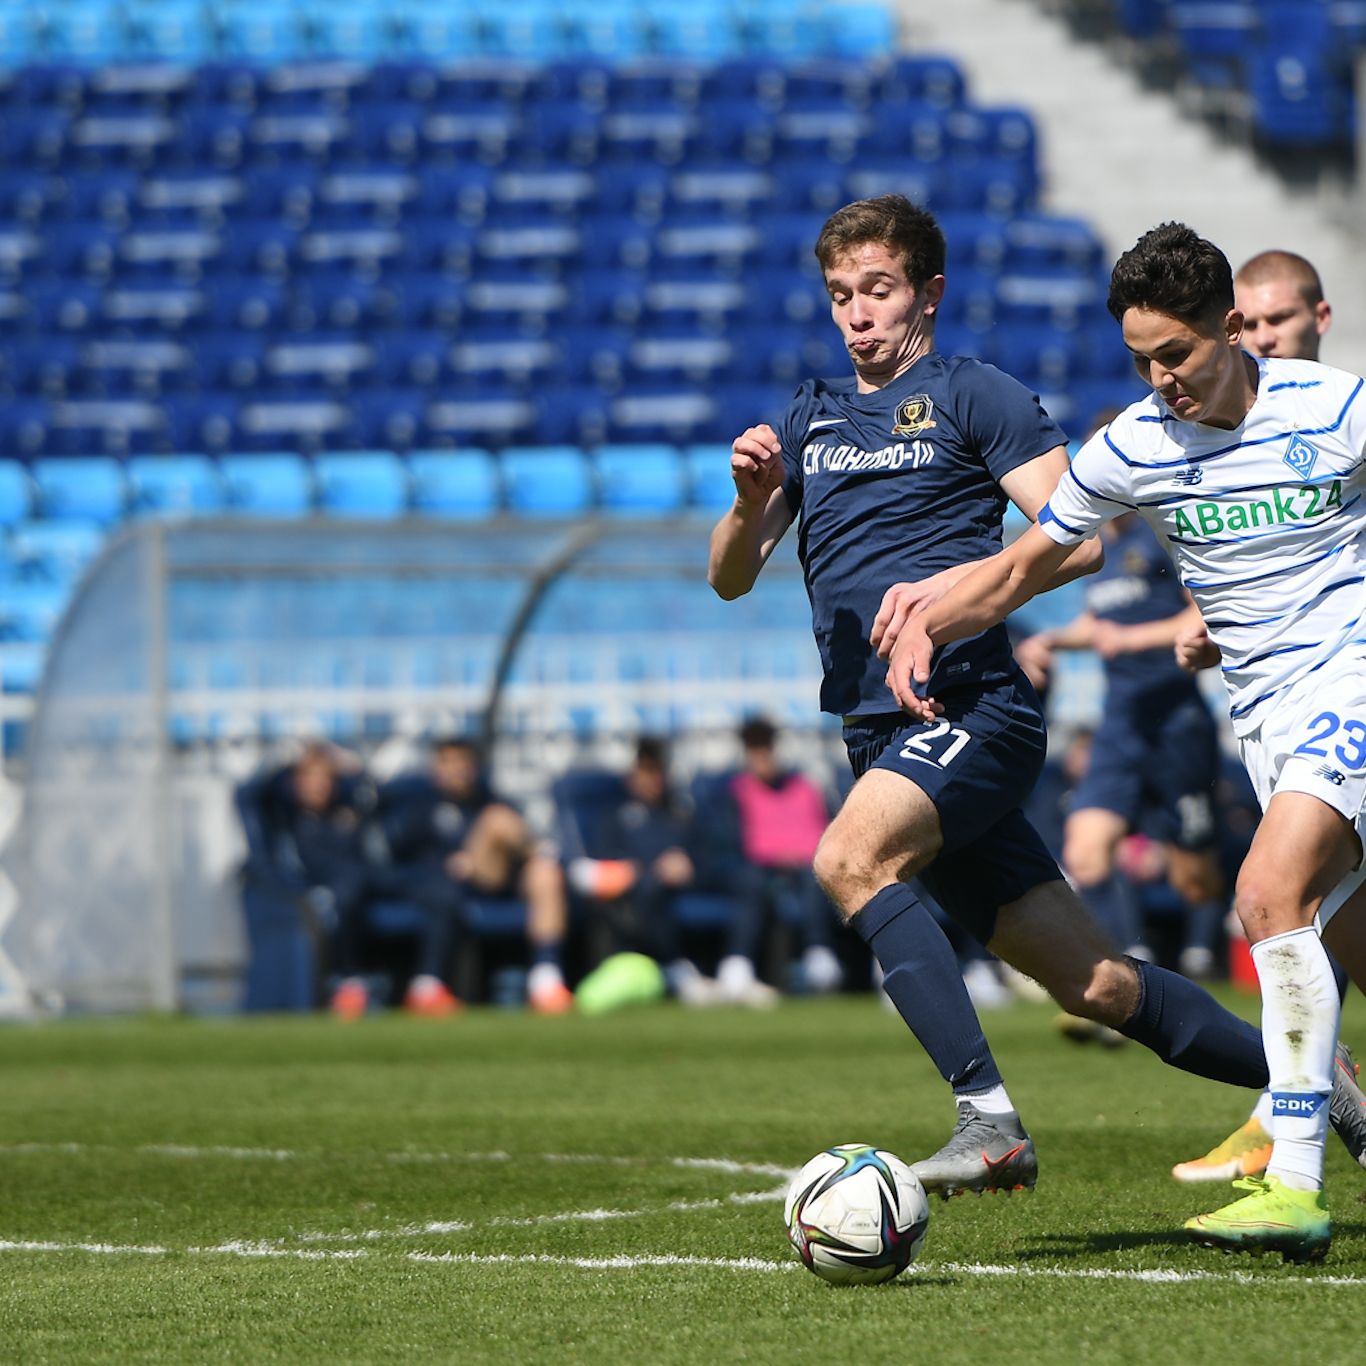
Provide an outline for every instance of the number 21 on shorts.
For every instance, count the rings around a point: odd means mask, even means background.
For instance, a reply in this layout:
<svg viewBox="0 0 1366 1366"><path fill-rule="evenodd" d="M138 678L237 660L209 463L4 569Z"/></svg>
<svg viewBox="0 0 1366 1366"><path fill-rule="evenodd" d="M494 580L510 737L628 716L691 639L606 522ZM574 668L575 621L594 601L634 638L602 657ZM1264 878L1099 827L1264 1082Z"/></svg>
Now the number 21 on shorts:
<svg viewBox="0 0 1366 1366"><path fill-rule="evenodd" d="M968 743L971 737L967 731L953 726L948 721L941 719L907 737L900 752L900 758L935 763L945 768ZM940 746L947 736L948 743Z"/></svg>

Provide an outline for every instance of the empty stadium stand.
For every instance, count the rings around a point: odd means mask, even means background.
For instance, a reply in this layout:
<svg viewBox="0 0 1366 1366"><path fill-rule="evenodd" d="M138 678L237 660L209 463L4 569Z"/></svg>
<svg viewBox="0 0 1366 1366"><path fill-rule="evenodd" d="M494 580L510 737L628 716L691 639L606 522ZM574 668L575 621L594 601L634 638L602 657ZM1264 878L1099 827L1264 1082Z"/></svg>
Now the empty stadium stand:
<svg viewBox="0 0 1366 1366"><path fill-rule="evenodd" d="M711 515L729 499L725 447L735 431L780 411L800 376L845 368L809 249L827 212L851 198L899 188L940 213L952 248L940 347L985 357L1032 384L1073 431L1133 392L1125 355L1103 310L1106 253L1087 223L1040 212L1041 165L1028 110L976 105L955 63L935 54L900 55L888 6L717 0L688 4L512 0L441 7L405 0L328 5L308 0L47 0L0 11L0 571L7 585L0 623L0 676L7 691L33 688L45 637L106 531L126 519L234 515L274 518Z"/></svg>

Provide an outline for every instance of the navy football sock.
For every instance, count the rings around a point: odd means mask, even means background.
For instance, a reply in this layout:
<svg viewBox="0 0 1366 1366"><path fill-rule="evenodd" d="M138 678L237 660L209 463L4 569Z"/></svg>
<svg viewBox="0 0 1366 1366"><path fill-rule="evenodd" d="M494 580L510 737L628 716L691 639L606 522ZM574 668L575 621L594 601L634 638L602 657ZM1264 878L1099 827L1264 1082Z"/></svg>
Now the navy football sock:
<svg viewBox="0 0 1366 1366"><path fill-rule="evenodd" d="M955 956L942 930L911 888L898 882L882 889L850 919L850 924L875 953L884 973L883 987L910 1029L957 1094L984 1091L1003 1083L961 977Z"/></svg>
<svg viewBox="0 0 1366 1366"><path fill-rule="evenodd" d="M1191 1073L1235 1085L1258 1089L1267 1087L1269 1076L1260 1030L1220 1006L1204 989L1178 974L1132 958L1127 960L1138 972L1141 999L1131 1016L1118 1031L1155 1052L1163 1061Z"/></svg>
<svg viewBox="0 0 1366 1366"><path fill-rule="evenodd" d="M1138 912L1132 884L1118 872L1112 871L1110 875L1100 882L1090 886L1079 888L1081 898L1093 917L1121 950L1127 951L1140 941L1140 930Z"/></svg>

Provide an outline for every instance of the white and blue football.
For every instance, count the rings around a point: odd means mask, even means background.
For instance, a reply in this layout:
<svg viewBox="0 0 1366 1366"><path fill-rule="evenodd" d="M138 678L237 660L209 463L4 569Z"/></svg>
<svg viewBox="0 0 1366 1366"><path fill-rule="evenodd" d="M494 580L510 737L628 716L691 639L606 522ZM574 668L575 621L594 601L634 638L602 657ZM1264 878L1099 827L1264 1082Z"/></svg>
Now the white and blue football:
<svg viewBox="0 0 1366 1366"><path fill-rule="evenodd" d="M908 1166L892 1153L863 1144L848 1143L829 1148L809 1160L791 1181L783 1208L789 1239L804 1265L822 1279L835 1284L873 1284L892 1280L914 1260L924 1239L929 1219L929 1205L923 1187Z"/></svg>

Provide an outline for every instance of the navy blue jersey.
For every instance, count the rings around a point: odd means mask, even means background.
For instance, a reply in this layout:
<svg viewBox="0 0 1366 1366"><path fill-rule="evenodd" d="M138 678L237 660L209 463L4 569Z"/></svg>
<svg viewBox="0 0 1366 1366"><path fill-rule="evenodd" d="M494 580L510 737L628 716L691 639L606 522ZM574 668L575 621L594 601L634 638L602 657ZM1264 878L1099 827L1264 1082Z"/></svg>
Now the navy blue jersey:
<svg viewBox="0 0 1366 1366"><path fill-rule="evenodd" d="M483 782L466 799L458 800L445 792L425 773L401 775L381 787L378 796L378 814L391 856L398 864L440 862L463 847L473 823L483 809L498 800Z"/></svg>
<svg viewBox="0 0 1366 1366"><path fill-rule="evenodd" d="M883 594L895 582L920 580L945 569L998 552L1006 498L998 481L1017 467L1064 443L1066 438L1027 389L998 370L973 359L928 354L892 383L870 393L858 393L855 379L808 381L799 389L778 430L785 468L784 490L792 513L799 519L799 554L812 607L814 630L823 665L822 709L838 715L869 715L897 710L869 636ZM1003 625L939 650L930 682L930 692L1008 678L1014 666Z"/></svg>
<svg viewBox="0 0 1366 1366"><path fill-rule="evenodd" d="M1132 515L1111 523L1115 534L1107 543L1103 567L1085 581L1085 606L1096 617L1124 625L1136 625L1174 617L1186 608L1186 600L1173 564L1146 523ZM1176 663L1172 647L1164 647L1124 654L1103 662L1109 697L1113 702L1122 696L1158 692L1196 693L1196 680Z"/></svg>
<svg viewBox="0 0 1366 1366"><path fill-rule="evenodd" d="M669 849L687 849L690 843L690 823L686 810L669 796L660 805L651 805L627 794L623 801L605 813L594 836L593 845L599 857L628 860L648 867Z"/></svg>
<svg viewBox="0 0 1366 1366"><path fill-rule="evenodd" d="M235 798L248 846L248 866L257 877L298 888L330 880L336 870L358 864L363 858L362 832L364 820L375 803L373 789L368 779L344 774L337 778L333 797L325 811L316 811L301 804L295 792L292 767L288 766L262 774L238 787Z"/></svg>

